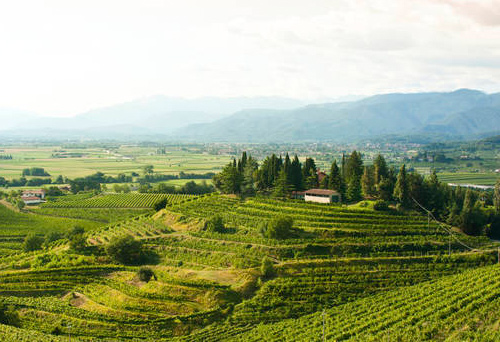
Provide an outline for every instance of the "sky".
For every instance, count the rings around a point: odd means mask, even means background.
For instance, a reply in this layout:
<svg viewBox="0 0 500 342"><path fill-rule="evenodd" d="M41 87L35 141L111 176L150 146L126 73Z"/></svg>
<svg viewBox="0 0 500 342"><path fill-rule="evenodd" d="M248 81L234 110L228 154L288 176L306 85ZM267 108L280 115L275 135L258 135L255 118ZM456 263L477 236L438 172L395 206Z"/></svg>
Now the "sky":
<svg viewBox="0 0 500 342"><path fill-rule="evenodd" d="M397 92L448 91L460 88L474 88L489 92L500 92L500 0L210 0L70 0L0 0L0 107L15 108L52 116L70 116L95 108L160 94L177 97L283 96L311 101L324 98Z"/></svg>

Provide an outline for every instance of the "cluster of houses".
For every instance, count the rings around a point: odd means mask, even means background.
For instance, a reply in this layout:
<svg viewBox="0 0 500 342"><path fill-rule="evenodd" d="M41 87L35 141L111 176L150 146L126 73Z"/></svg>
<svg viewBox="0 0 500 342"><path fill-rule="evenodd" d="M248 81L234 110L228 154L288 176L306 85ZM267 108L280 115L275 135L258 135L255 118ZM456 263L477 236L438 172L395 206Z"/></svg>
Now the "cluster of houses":
<svg viewBox="0 0 500 342"><path fill-rule="evenodd" d="M29 205L42 203L44 201L45 197L46 194L44 189L39 189L37 190L27 190L23 191L21 198L25 204Z"/></svg>

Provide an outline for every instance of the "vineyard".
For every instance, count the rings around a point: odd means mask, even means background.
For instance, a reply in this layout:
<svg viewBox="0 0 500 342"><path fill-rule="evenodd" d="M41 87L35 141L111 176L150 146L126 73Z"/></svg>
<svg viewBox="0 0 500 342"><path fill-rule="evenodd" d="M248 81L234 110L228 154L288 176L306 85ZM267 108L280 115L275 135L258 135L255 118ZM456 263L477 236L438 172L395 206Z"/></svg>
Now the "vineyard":
<svg viewBox="0 0 500 342"><path fill-rule="evenodd" d="M153 194L131 193L125 194L111 194L99 195L91 197L86 197L75 199L65 199L64 196L61 200L49 201L41 206L45 208L152 208L154 204L166 198L167 203L175 203L185 201L194 198L194 195L171 194Z"/></svg>
<svg viewBox="0 0 500 342"><path fill-rule="evenodd" d="M381 211L359 207L333 206L290 200L284 201L266 198L241 199L215 194L200 196L137 194L117 194L52 201L29 213L16 213L0 206L1 213L10 224L0 223L3 232L12 231L18 235L4 235L1 241L18 253L5 253L0 264L0 301L18 310L21 329L0 324L0 337L27 341L31 335L39 341L64 341L68 334L77 341L126 341L136 339L152 341L260 341L264 340L321 341L324 318L326 341L434 340L495 340L498 308L500 272L497 265L497 245L484 236L470 237L453 230L452 237L443 227L415 212ZM69 250L64 239L40 251L19 252L22 240L31 225L36 225L39 233L49 229L63 231L78 223L85 225L85 240L94 249L103 248L116 237L130 235L156 254L159 259L151 266L157 278L148 282L139 281L136 275L139 267L118 265L101 255L79 254ZM260 230L262 223L270 220L279 213L293 218L295 233L290 238L276 239L265 237ZM225 228L220 232L204 230L206 220L217 215L222 217ZM261 276L261 266L264 256L272 262L274 274L267 278ZM167 197L167 208L154 214L149 206Z"/></svg>
<svg viewBox="0 0 500 342"><path fill-rule="evenodd" d="M469 184L482 185L493 186L500 178L498 174L492 173L440 173L439 176L440 181L447 183Z"/></svg>

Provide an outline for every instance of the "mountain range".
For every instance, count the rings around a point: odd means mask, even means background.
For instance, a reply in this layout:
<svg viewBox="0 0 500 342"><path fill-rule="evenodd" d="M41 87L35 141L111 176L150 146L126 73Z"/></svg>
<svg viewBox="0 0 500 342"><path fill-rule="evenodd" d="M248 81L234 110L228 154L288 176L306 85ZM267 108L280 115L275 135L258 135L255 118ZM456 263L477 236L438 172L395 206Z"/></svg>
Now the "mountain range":
<svg viewBox="0 0 500 342"><path fill-rule="evenodd" d="M500 133L500 93L488 94L477 90L462 89L452 92L438 92L403 94L399 93L378 95L347 102L332 102L306 105L303 101L276 97L183 99L159 96L94 110L69 118L36 117L31 113L0 109L0 120L5 123L0 129L0 136L31 136L35 130L40 138L80 138L150 139L209 142L297 142L317 141L349 142L361 139L370 139L393 135L403 136L408 135L434 136L443 139L470 138Z"/></svg>
<svg viewBox="0 0 500 342"><path fill-rule="evenodd" d="M355 102L329 103L306 106L291 110L244 110L211 123L191 125L176 132L179 139L218 141L275 142L298 141L349 141L373 138L389 135L438 135L444 138L464 138L500 132L500 94L489 95L475 90L462 89L453 92L443 93L391 94L372 96Z"/></svg>

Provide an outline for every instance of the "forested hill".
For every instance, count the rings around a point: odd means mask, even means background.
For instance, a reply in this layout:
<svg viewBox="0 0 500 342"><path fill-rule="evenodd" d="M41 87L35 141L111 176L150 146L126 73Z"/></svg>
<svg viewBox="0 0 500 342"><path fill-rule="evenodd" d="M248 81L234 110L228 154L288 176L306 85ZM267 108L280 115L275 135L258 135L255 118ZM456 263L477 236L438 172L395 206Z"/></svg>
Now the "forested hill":
<svg viewBox="0 0 500 342"><path fill-rule="evenodd" d="M445 93L388 94L374 96L353 102L333 103L307 106L291 110L244 110L211 123L192 125L177 131L176 137L193 140L266 142L277 141L351 141L358 138L370 138L390 134L405 135L410 134L435 135L452 138L465 138L485 134L500 132L500 93L489 95L476 90L461 89L453 92Z"/></svg>

